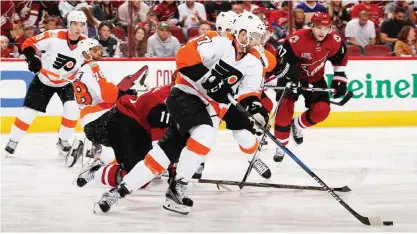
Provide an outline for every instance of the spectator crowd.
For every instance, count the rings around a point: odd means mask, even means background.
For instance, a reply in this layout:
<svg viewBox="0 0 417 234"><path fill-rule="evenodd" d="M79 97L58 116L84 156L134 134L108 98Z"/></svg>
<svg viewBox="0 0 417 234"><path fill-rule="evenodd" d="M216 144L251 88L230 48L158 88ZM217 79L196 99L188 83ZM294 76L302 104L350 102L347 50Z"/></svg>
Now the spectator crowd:
<svg viewBox="0 0 417 234"><path fill-rule="evenodd" d="M133 57L174 57L182 44L214 28L216 17L220 12L231 10L238 14L244 11L249 11L257 15L265 22L270 33L270 42L275 43L280 40L303 28L309 28L311 16L317 11L328 13L332 19L332 30L339 33L348 45L348 50L351 55L391 55L417 57L416 29L417 21L417 0L399 1L343 0L293 1L293 10L289 10L289 1L216 1L212 0L200 1L168 1L115 0L111 1L97 0L73 1L21 1L1 0L1 58L22 58L20 47L25 39L48 30L58 29L67 27L66 17L70 11L75 10L83 11L87 19L84 34L99 41L103 48L103 57L128 57L129 53ZM293 28L289 27L289 14L291 14ZM128 45L128 33L131 29L132 35L131 40Z"/></svg>

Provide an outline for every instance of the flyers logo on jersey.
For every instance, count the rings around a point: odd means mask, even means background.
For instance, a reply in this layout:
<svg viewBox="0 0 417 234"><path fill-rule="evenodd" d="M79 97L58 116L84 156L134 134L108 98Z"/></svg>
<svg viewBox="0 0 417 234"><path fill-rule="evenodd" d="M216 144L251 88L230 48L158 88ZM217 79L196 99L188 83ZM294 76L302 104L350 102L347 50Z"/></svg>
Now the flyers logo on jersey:
<svg viewBox="0 0 417 234"><path fill-rule="evenodd" d="M324 68L329 53L327 53L324 57L310 64L301 64L302 69L306 72L308 76L313 76L323 68Z"/></svg>
<svg viewBox="0 0 417 234"><path fill-rule="evenodd" d="M64 68L65 71L70 71L75 66L76 62L76 61L74 58L64 55L60 53L58 53L58 55L53 65L53 68L58 69Z"/></svg>
<svg viewBox="0 0 417 234"><path fill-rule="evenodd" d="M220 59L218 64L216 64L214 69L221 77L225 77L222 79L224 80L231 86L232 86L242 79L243 76L242 72L241 72L232 66L228 64L221 59Z"/></svg>
<svg viewBox="0 0 417 234"><path fill-rule="evenodd" d="M233 75L234 76L229 76L231 77L227 78L227 83L231 85L235 84L238 80L237 76Z"/></svg>

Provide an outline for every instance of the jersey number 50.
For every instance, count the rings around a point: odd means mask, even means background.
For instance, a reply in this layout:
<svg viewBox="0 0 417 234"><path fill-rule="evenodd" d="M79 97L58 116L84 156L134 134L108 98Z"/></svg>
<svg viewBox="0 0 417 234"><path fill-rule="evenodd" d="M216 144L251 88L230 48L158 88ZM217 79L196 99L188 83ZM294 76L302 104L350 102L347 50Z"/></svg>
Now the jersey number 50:
<svg viewBox="0 0 417 234"><path fill-rule="evenodd" d="M90 105L92 102L92 98L85 84L81 82L77 81L76 80L73 84L74 91L77 103L80 104Z"/></svg>

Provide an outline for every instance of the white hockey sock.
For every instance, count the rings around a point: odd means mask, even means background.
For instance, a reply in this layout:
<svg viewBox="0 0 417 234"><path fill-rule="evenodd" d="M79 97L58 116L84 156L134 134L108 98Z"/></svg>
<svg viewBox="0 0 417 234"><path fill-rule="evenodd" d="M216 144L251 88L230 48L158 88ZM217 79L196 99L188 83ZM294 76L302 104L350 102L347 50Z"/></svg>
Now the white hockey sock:
<svg viewBox="0 0 417 234"><path fill-rule="evenodd" d="M21 141L21 140L33 121L36 116L38 112L35 110L25 107L23 109L16 118L13 125L12 126L10 135L10 139L13 141L17 142Z"/></svg>
<svg viewBox="0 0 417 234"><path fill-rule="evenodd" d="M68 141L68 140L73 133L74 133L77 122L77 120L79 116L79 110L75 101L68 101L64 103L64 114L62 118L61 125L59 131L59 137L61 140Z"/></svg>
<svg viewBox="0 0 417 234"><path fill-rule="evenodd" d="M303 129L307 128L302 121L301 114L300 115L294 118L294 124L297 128L302 129Z"/></svg>
<svg viewBox="0 0 417 234"><path fill-rule="evenodd" d="M257 137L248 131L246 130L233 130L233 134L234 138L237 142L241 151L245 156L247 161L251 161L257 149L258 145L258 141Z"/></svg>
<svg viewBox="0 0 417 234"><path fill-rule="evenodd" d="M100 155L100 159L103 163L108 164L114 161L115 159L115 154L112 148L107 146L101 145L101 150L102 148Z"/></svg>
<svg viewBox="0 0 417 234"><path fill-rule="evenodd" d="M145 157L145 159L136 164L133 168L123 179L125 183L126 188L130 191L135 191L153 179L157 175L161 173L169 167L170 161L163 150L162 150L157 143L153 148Z"/></svg>
<svg viewBox="0 0 417 234"><path fill-rule="evenodd" d="M204 161L201 159L208 156L202 156L195 153L186 148L184 148L181 153L179 161L177 165L177 170L176 168L177 174L176 178L184 178L188 180L190 180L199 167L202 162Z"/></svg>
<svg viewBox="0 0 417 234"><path fill-rule="evenodd" d="M145 165L144 160L143 160L138 163L135 166L123 179L125 186L129 191L133 192L135 191L150 181L155 177L154 173Z"/></svg>

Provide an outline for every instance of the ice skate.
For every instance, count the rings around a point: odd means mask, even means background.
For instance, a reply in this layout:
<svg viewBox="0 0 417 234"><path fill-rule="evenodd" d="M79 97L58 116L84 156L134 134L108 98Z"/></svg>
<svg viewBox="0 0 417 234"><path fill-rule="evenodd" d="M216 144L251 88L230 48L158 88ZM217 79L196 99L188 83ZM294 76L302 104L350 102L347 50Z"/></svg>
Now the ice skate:
<svg viewBox="0 0 417 234"><path fill-rule="evenodd" d="M185 194L187 190L188 182L184 181L183 177L182 179L174 180L171 182L165 195L166 196L166 200L163 206L164 209L186 215L188 214L190 210L193 205L193 201L185 195Z"/></svg>
<svg viewBox="0 0 417 234"><path fill-rule="evenodd" d="M294 124L294 120L293 118L291 125L291 130L294 141L297 145L299 145L303 143L303 136L302 129L298 127Z"/></svg>
<svg viewBox="0 0 417 234"><path fill-rule="evenodd" d="M9 141L6 146L5 149L5 157L7 157L13 155L17 146L18 142L17 142L10 140Z"/></svg>
<svg viewBox="0 0 417 234"><path fill-rule="evenodd" d="M59 156L64 157L66 157L69 152L71 148L71 147L68 141L61 140L59 137L57 144L56 142L56 146L57 146L59 152Z"/></svg>
<svg viewBox="0 0 417 234"><path fill-rule="evenodd" d="M81 141L77 139L75 139L70 150L69 151L66 155L66 158L65 163L67 167L73 167L80 157L82 157L84 147L84 143Z"/></svg>
<svg viewBox="0 0 417 234"><path fill-rule="evenodd" d="M118 186L119 187L113 188L110 191L103 194L101 200L94 204L94 213L100 212L100 211L104 213L109 212L113 205L117 204L120 199L123 198L130 193L123 183Z"/></svg>
<svg viewBox="0 0 417 234"><path fill-rule="evenodd" d="M284 149L283 151L280 147L277 147L276 151L273 157L273 160L276 162L282 162L283 159L285 155Z"/></svg>
<svg viewBox="0 0 417 234"><path fill-rule="evenodd" d="M205 164L203 163L201 163L199 167L195 173L192 177L194 179L201 179Z"/></svg>
<svg viewBox="0 0 417 234"><path fill-rule="evenodd" d="M268 148L268 141L265 139L263 139L260 143L260 150L263 151L267 150Z"/></svg>
<svg viewBox="0 0 417 234"><path fill-rule="evenodd" d="M77 186L79 187L83 187L89 183L90 182L94 180L96 171L98 171L104 164L99 160L95 160L90 164L85 167L87 168L83 168L77 179Z"/></svg>
<svg viewBox="0 0 417 234"><path fill-rule="evenodd" d="M267 165L259 158L257 158L254 163L253 168L254 169L257 171L259 175L266 179L269 179L271 176L271 171Z"/></svg>

